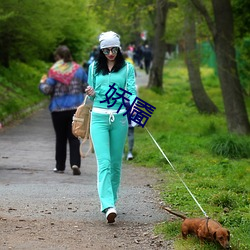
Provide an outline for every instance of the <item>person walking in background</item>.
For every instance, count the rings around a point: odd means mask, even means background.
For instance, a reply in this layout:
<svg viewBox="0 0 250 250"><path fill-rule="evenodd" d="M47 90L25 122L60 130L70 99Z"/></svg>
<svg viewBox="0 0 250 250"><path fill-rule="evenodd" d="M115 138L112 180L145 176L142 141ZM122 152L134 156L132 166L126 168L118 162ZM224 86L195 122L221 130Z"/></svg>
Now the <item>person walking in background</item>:
<svg viewBox="0 0 250 250"><path fill-rule="evenodd" d="M89 66L88 81L89 85L86 89L86 92L93 101L93 106L91 118L90 132L94 147L97 163L98 172L97 175L97 185L101 206L101 210L106 216L108 223L114 223L117 215L116 207L115 207L118 197L118 190L120 185L122 161L122 157L128 129L128 122L125 109L122 98L119 98L119 94L122 94L121 89L125 89L132 94L128 96L131 105L136 97L135 76L134 66L130 63L126 63L121 52L120 41L120 36L112 31L102 33L99 37L100 47L100 51L98 59ZM114 86L117 91L114 95L109 95L110 85ZM108 101L104 101L110 96L111 107L108 109ZM118 99L112 100L112 96Z"/></svg>
<svg viewBox="0 0 250 250"><path fill-rule="evenodd" d="M132 57L129 56L129 51L125 51L122 53L125 60L125 61L131 63L134 67L134 62L132 58Z"/></svg>
<svg viewBox="0 0 250 250"><path fill-rule="evenodd" d="M128 151L126 159L128 160L132 160L134 158L133 154L134 142L134 128L131 123L130 114L127 114L128 120L128 132L127 136L128 140ZM129 102L125 102L126 106L127 111L128 110L130 109L130 105Z"/></svg>
<svg viewBox="0 0 250 250"><path fill-rule="evenodd" d="M89 58L87 62L87 71L89 66L93 61L95 61L97 59L99 52L99 50L98 46L94 46L91 52L90 53Z"/></svg>
<svg viewBox="0 0 250 250"><path fill-rule="evenodd" d="M134 61L139 68L142 69L143 69L143 61L142 63L143 55L143 48L141 44L139 44L139 45L135 47L134 53L135 57Z"/></svg>
<svg viewBox="0 0 250 250"><path fill-rule="evenodd" d="M129 113L127 114L129 126L128 127L128 135L127 140L128 138L128 151L126 159L128 160L132 160L134 158L133 154L134 142L134 128L131 124L130 114ZM125 61L131 63L134 67L134 63L132 59L128 57L128 56L127 52L124 52L123 54ZM129 111L130 105L129 101L125 101L127 111L128 109ZM137 84L136 86L136 94L137 92ZM135 71L135 77L136 75L136 69ZM125 155L125 152L124 153Z"/></svg>
<svg viewBox="0 0 250 250"><path fill-rule="evenodd" d="M144 65L146 74L150 73L149 72L150 67L153 56L152 57L152 52L148 45L146 43L143 54L144 60Z"/></svg>
<svg viewBox="0 0 250 250"><path fill-rule="evenodd" d="M99 52L97 45L96 47L95 45L90 53L88 62L89 66L93 61L97 59Z"/></svg>
<svg viewBox="0 0 250 250"><path fill-rule="evenodd" d="M81 173L80 169L81 159L79 150L80 142L72 133L72 118L77 108L84 101L84 91L87 81L87 74L80 65L73 61L70 50L67 46L59 46L56 50L54 55L56 61L49 71L48 76L42 78L39 87L40 90L43 94L51 96L49 107L51 113L52 121L56 137L56 150L55 155L56 165L53 171L56 173L64 173L66 166L67 145L67 141L69 142L70 160L70 165L73 171L73 175L80 175Z"/></svg>

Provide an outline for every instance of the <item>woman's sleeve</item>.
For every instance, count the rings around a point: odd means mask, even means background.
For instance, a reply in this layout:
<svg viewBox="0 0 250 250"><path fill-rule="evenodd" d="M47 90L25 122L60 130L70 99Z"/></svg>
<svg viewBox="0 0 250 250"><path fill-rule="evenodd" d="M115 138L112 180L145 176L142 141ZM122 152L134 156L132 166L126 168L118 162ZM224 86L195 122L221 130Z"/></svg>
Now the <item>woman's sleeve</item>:
<svg viewBox="0 0 250 250"><path fill-rule="evenodd" d="M129 63L128 64L127 81L127 91L131 93L131 95L129 95L130 105L133 103L135 98L136 98L137 94L136 87L136 83L135 70L133 65Z"/></svg>
<svg viewBox="0 0 250 250"><path fill-rule="evenodd" d="M47 78L44 82L40 82L39 86L39 90L44 94L46 95L50 95L52 94L54 90L54 86L56 83L56 81L52 78Z"/></svg>
<svg viewBox="0 0 250 250"><path fill-rule="evenodd" d="M76 72L75 77L80 79L83 84L86 84L88 80L88 77L86 71L82 68L84 67L80 67Z"/></svg>

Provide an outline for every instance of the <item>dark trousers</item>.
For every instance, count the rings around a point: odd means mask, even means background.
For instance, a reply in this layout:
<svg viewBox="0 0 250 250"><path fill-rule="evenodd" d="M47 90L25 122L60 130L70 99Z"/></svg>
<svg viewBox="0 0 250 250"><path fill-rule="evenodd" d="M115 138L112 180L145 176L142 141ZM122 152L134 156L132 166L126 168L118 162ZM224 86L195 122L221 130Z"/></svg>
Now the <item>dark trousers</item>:
<svg viewBox="0 0 250 250"><path fill-rule="evenodd" d="M133 152L134 142L134 127L129 127L128 130L128 151L132 153Z"/></svg>
<svg viewBox="0 0 250 250"><path fill-rule="evenodd" d="M69 142L70 162L70 166L76 165L80 168L81 160L79 149L80 143L78 139L72 133L72 118L76 110L69 110L71 111L67 111L53 112L51 113L52 117L52 120L56 136L56 151L55 155L56 163L56 168L59 170L65 170L66 167L65 162L66 164L67 148L67 141Z"/></svg>
<svg viewBox="0 0 250 250"><path fill-rule="evenodd" d="M149 72L151 61L149 60L144 60L145 71L147 75Z"/></svg>

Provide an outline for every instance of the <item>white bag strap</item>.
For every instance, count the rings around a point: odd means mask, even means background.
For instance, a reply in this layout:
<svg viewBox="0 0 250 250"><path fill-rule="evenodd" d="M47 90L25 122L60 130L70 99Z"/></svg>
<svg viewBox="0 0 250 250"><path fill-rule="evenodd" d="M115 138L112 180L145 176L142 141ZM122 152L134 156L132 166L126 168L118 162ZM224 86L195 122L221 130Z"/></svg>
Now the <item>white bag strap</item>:
<svg viewBox="0 0 250 250"><path fill-rule="evenodd" d="M94 153L94 150L92 140L90 134L87 134L87 132L84 138L80 138L81 140L79 150L81 157L83 158L87 157L87 156L90 152ZM83 147L87 142L88 140L89 142L89 146L87 151L85 152L84 153ZM85 130L89 131L90 127L90 115L89 113L87 124L87 129ZM85 100L84 98L84 103L85 103L88 96L86 94Z"/></svg>
<svg viewBox="0 0 250 250"><path fill-rule="evenodd" d="M92 140L90 135L89 133L89 138L87 138L87 135L84 137L80 143L79 151L82 158L88 157L87 156L90 152L94 153L94 150ZM89 146L87 151L85 152L84 153L83 147L88 140L89 142ZM89 129L90 123L90 117L89 115L88 122L88 128L86 129Z"/></svg>
<svg viewBox="0 0 250 250"><path fill-rule="evenodd" d="M88 96L89 95L85 94L85 99L84 97L83 105L85 105L87 100Z"/></svg>

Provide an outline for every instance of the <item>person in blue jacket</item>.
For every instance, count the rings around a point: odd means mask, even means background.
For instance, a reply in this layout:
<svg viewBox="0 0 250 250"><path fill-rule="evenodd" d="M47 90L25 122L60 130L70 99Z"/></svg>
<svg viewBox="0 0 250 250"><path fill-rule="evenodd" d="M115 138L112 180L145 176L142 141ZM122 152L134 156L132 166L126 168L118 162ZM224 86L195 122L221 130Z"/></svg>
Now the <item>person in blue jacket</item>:
<svg viewBox="0 0 250 250"><path fill-rule="evenodd" d="M56 165L53 171L57 173L64 173L66 166L67 146L67 142L69 142L70 160L70 165L73 171L73 175L80 175L81 173L80 169L81 163L81 159L79 150L80 142L72 133L72 118L78 106L83 103L85 90L87 81L87 75L83 68L80 65L73 61L70 50L67 46L62 45L57 48L54 55L56 61L53 66L49 70L48 75L42 78L39 87L40 91L45 94L51 96L49 107L51 113L52 121L56 137L56 150L55 155Z"/></svg>
<svg viewBox="0 0 250 250"><path fill-rule="evenodd" d="M126 63L121 52L120 41L120 36L116 33L111 31L101 33L99 37L100 47L100 52L98 58L90 65L88 75L88 86L86 90L87 95L93 100L93 106L91 118L90 132L94 147L97 163L98 172L97 175L97 185L101 206L101 211L106 214L107 222L112 224L117 216L116 205L118 197L118 191L120 184L123 151L128 129L128 123L124 99L128 100L132 104L136 97L135 76L134 66L130 63ZM123 95L125 90L130 94Z"/></svg>

